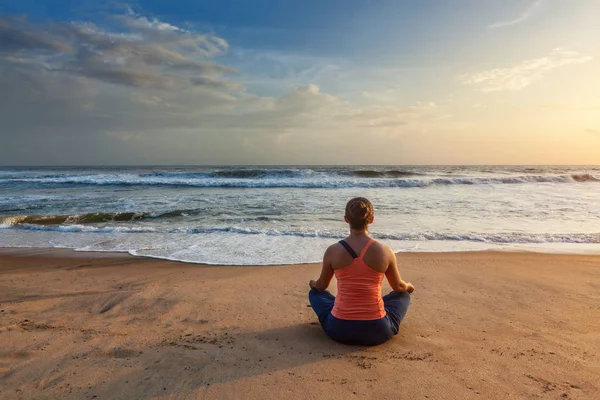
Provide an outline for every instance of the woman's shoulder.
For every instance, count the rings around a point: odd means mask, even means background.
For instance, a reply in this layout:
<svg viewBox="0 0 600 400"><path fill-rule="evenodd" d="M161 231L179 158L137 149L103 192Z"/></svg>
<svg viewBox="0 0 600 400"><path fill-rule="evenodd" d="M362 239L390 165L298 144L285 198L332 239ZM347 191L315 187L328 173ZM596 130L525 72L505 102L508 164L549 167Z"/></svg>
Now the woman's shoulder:
<svg viewBox="0 0 600 400"><path fill-rule="evenodd" d="M345 251L342 245L338 242L332 244L326 249L324 257L327 258L336 258Z"/></svg>
<svg viewBox="0 0 600 400"><path fill-rule="evenodd" d="M387 255L392 251L390 247L384 243L379 241L375 239L373 239L373 243L370 245L369 252L372 253L380 255Z"/></svg>
<svg viewBox="0 0 600 400"><path fill-rule="evenodd" d="M338 242L336 242L328 246L327 250L326 248L326 253L331 253L336 251L340 249L343 249L342 245Z"/></svg>
<svg viewBox="0 0 600 400"><path fill-rule="evenodd" d="M375 240L371 244L364 256L364 262L372 269L378 272L382 273L386 272L390 262L390 255L391 249L385 244L379 241Z"/></svg>

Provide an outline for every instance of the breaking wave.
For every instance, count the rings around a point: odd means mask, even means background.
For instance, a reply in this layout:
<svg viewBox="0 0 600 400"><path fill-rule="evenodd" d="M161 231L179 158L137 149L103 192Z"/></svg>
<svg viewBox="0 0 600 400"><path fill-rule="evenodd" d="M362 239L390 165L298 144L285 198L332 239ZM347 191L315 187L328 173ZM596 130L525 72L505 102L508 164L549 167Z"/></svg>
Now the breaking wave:
<svg viewBox="0 0 600 400"><path fill-rule="evenodd" d="M502 184L554 183L573 183L600 182L600 178L590 174L556 175L531 175L492 177L408 177L415 174L401 170L383 171L372 170L341 172L335 174L321 174L313 177L307 169L296 175L284 176L271 172L260 179L254 179L259 170L250 170L243 173L239 171L215 171L223 175L216 177L200 176L194 173L188 174L168 173L146 174L117 174L71 175L0 179L0 184L19 184L48 186L59 185L137 186L161 186L215 188L379 188L401 188L426 187L436 185L479 185ZM253 175L241 177L245 174Z"/></svg>
<svg viewBox="0 0 600 400"><path fill-rule="evenodd" d="M138 226L134 227L128 226L93 226L77 224L63 225L39 225L25 222L11 225L1 222L0 228L21 229L25 230L59 232L116 233L150 233L171 234L175 233L186 234L232 234L278 236L287 236L309 238L341 239L347 236L347 233L310 231L311 232L267 230L236 227L232 226L205 228L180 228L166 229ZM573 233L533 234L512 232L496 233L444 233L426 232L424 233L387 234L374 234L373 237L383 240L414 241L465 241L498 244L553 243L577 243L600 244L600 233Z"/></svg>
<svg viewBox="0 0 600 400"><path fill-rule="evenodd" d="M195 210L174 210L162 213L136 212L103 212L67 215L17 215L0 217L0 227L7 227L25 225L37 225L41 226L60 225L65 224L69 225L76 224L88 224L108 222L118 222L137 221L145 219L170 218L184 216L195 213Z"/></svg>

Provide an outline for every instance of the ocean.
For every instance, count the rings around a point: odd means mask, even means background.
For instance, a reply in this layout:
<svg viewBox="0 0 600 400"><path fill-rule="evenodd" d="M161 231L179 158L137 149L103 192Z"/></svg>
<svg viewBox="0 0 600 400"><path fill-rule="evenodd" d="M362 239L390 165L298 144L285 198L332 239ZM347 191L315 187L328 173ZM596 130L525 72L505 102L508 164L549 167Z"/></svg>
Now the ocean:
<svg viewBox="0 0 600 400"><path fill-rule="evenodd" d="M278 166L150 167L0 167L0 247L57 247L85 251L126 252L130 254L196 263L235 265L268 265L319 262L326 247L348 234L343 218L345 204L352 196L368 197L374 204L375 220L371 228L372 236L390 245L395 251L418 252L505 250L582 253L600 253L600 167L594 166Z"/></svg>

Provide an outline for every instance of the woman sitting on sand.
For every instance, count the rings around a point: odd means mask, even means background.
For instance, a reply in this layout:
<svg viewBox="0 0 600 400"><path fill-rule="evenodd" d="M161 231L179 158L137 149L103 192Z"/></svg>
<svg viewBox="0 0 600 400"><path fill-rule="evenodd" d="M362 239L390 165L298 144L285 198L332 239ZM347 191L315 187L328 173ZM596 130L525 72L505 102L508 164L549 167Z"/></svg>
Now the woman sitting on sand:
<svg viewBox="0 0 600 400"><path fill-rule="evenodd" d="M350 235L345 239L329 247L325 252L321 274L318 280L310 280L309 300L324 330L333 339L344 344L375 345L383 343L398 333L400 323L406 314L410 301L410 295L414 290L414 286L402 280L399 273L395 255L390 247L371 238L368 233L368 225L374 221L373 207L369 199L358 197L347 202L344 219L350 225ZM385 296L381 297L381 285L384 274L393 290ZM338 294L337 298L327 290L334 273L337 280Z"/></svg>

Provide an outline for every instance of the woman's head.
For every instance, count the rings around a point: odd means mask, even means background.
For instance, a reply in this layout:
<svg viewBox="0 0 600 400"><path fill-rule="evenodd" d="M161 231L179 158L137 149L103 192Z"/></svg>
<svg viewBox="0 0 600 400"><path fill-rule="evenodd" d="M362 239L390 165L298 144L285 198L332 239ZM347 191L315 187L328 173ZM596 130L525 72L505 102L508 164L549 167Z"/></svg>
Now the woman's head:
<svg viewBox="0 0 600 400"><path fill-rule="evenodd" d="M366 229L369 223L372 223L374 216L374 212L372 204L368 199L361 197L357 197L352 199L347 203L345 211L345 219L350 225L351 229L360 230Z"/></svg>

